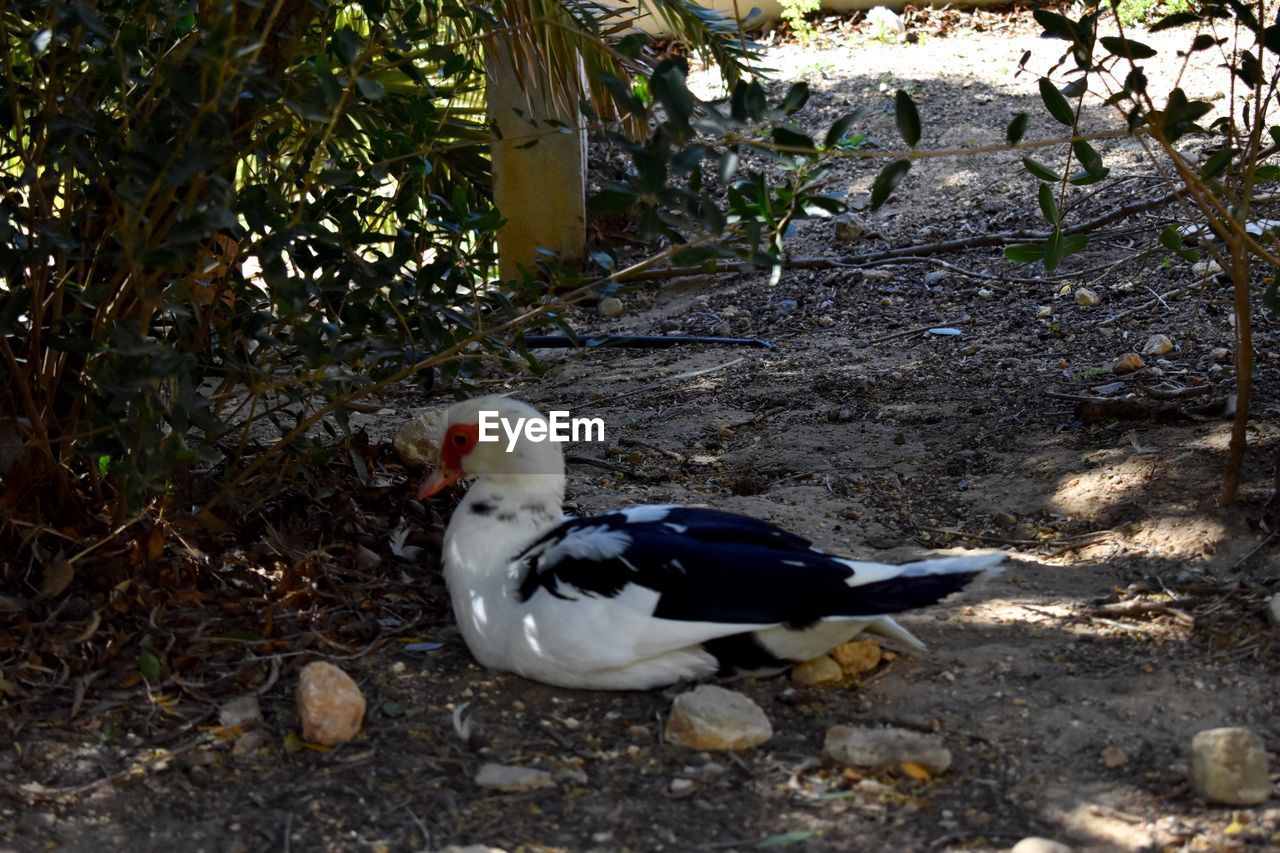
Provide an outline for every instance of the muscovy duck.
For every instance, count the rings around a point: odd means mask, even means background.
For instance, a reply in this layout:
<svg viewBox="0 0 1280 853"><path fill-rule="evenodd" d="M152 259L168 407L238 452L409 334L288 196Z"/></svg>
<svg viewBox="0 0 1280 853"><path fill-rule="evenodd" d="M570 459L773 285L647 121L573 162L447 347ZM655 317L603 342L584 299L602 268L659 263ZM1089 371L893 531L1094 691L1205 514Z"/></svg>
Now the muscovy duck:
<svg viewBox="0 0 1280 853"><path fill-rule="evenodd" d="M441 422L439 464L422 483L417 496L423 500L463 478L477 478L449 521L443 540L443 567L455 615L467 646L482 665L558 686L593 689L646 689L700 677L773 673L822 655L866 629L923 650L923 645L890 615L935 603L998 568L1005 554L986 553L892 565L860 561L822 553L803 538L760 520L715 509L645 504L586 518L565 517L562 508L567 480L560 443L519 438L481 441L481 412L488 422L547 419L535 408L517 400L489 395L453 404Z"/></svg>

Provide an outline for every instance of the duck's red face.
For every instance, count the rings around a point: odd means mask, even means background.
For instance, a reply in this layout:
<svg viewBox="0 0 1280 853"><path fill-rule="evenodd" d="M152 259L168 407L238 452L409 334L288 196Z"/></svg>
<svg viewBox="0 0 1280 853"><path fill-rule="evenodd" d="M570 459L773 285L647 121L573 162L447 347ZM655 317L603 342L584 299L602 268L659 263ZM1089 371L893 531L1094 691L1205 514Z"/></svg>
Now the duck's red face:
<svg viewBox="0 0 1280 853"><path fill-rule="evenodd" d="M456 482L464 475L463 460L477 445L479 438L479 424L452 424L446 431L440 450L440 461L438 467L423 480L416 496L421 500L436 494Z"/></svg>

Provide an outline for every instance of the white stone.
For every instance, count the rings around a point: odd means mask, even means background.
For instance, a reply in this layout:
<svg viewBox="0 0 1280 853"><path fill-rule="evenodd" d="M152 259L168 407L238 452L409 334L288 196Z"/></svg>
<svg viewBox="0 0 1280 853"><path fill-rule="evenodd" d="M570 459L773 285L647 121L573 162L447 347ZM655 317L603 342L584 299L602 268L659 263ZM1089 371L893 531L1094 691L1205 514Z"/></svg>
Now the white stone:
<svg viewBox="0 0 1280 853"><path fill-rule="evenodd" d="M1071 853L1072 847L1057 841L1040 837L1027 837L1019 841L1011 848L1010 853Z"/></svg>
<svg viewBox="0 0 1280 853"><path fill-rule="evenodd" d="M538 769L492 763L486 763L480 767L475 778L476 784L487 789L508 793L521 792L550 787L554 787L555 783L550 772Z"/></svg>
<svg viewBox="0 0 1280 853"><path fill-rule="evenodd" d="M1276 593L1269 599L1267 612L1268 617L1272 625L1276 626L1280 626L1280 593Z"/></svg>
<svg viewBox="0 0 1280 853"><path fill-rule="evenodd" d="M1175 346L1172 340L1164 334L1152 334L1148 338L1141 351L1141 354L1148 355L1163 356L1173 351Z"/></svg>
<svg viewBox="0 0 1280 853"><path fill-rule="evenodd" d="M838 725L827 730L824 745L824 755L838 763L868 768L876 768L906 762L916 764L934 773L944 772L952 762L951 754L936 736L891 727L881 728L857 727Z"/></svg>
<svg viewBox="0 0 1280 853"><path fill-rule="evenodd" d="M603 299L598 304L597 309L601 315L606 318L616 318L622 316L625 312L626 308L622 300L617 297L610 296Z"/></svg>
<svg viewBox="0 0 1280 853"><path fill-rule="evenodd" d="M393 439L393 446L404 462L414 468L430 468L438 462L439 442L442 436L442 420L445 413L444 408L426 413L404 424Z"/></svg>
<svg viewBox="0 0 1280 853"><path fill-rule="evenodd" d="M366 708L366 702L355 682L343 670L327 662L319 661L307 665L300 674L297 690L297 703L304 741L331 746L346 742L355 737L361 729Z"/></svg>
<svg viewBox="0 0 1280 853"><path fill-rule="evenodd" d="M1188 764L1188 775L1191 789L1196 795L1209 802L1240 806L1256 805L1266 801L1271 793L1266 750L1262 740L1254 731L1240 727L1224 727L1198 732L1193 739Z"/></svg>
<svg viewBox="0 0 1280 853"><path fill-rule="evenodd" d="M1101 300L1096 292L1088 288L1080 287L1075 290L1074 298L1077 304L1087 307L1091 307L1099 305Z"/></svg>
<svg viewBox="0 0 1280 853"><path fill-rule="evenodd" d="M238 726L247 727L263 723L263 718L257 694L248 694L225 701L219 708L219 722L222 727L234 727Z"/></svg>
<svg viewBox="0 0 1280 853"><path fill-rule="evenodd" d="M677 696L673 703L663 736L671 744L704 750L745 750L759 745L770 739L773 733L771 724L761 708L745 695L713 685L701 685L693 690Z"/></svg>
<svg viewBox="0 0 1280 853"><path fill-rule="evenodd" d="M1037 308L1036 318L1046 320L1052 318L1052 306L1044 305Z"/></svg>
<svg viewBox="0 0 1280 853"><path fill-rule="evenodd" d="M980 299L989 300L996 298L996 293L990 289L984 288L980 288L977 293Z"/></svg>

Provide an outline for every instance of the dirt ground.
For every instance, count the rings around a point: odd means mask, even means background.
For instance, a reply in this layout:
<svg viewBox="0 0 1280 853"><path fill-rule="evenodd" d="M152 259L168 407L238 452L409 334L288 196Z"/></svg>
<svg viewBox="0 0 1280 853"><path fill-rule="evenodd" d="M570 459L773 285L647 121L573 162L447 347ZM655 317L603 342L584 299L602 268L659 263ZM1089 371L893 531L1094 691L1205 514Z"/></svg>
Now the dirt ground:
<svg viewBox="0 0 1280 853"><path fill-rule="evenodd" d="M1177 210L1164 208L1118 226L1051 276L983 249L890 266L790 270L772 287L766 275L673 280L622 294L628 312L613 321L583 309L575 325L593 331L765 337L774 347L580 352L548 356L546 376L491 384L542 406L605 419L608 442L569 450L616 467L570 466L570 505L582 513L644 501L706 504L770 519L854 557L895 562L953 548L1005 548L1011 569L981 589L905 620L931 647L927 655L899 655L855 685L804 688L783 677L732 684L762 706L776 730L768 744L738 755L702 754L664 744L661 727L674 692L592 693L552 688L477 667L453 627L435 551L450 502L410 502L415 473L395 462L388 439L404 419L447 400L403 388L381 413L364 417L369 482L340 500L316 493L326 526L320 541L307 541L308 525L262 526L258 545L218 554L228 590L253 582L253 562L265 554L294 573L309 608L282 642L193 621L184 632L159 632L155 612L119 641L124 662L150 647L176 673L181 649L228 673L196 683L176 677L155 690L118 668L69 682L30 714L10 700L0 721L13 743L0 754L0 849L87 851L434 850L455 843L519 850L749 850L765 842L802 850L1003 851L1025 835L1055 838L1081 850L1280 850L1280 801L1242 810L1205 805L1186 789L1187 748L1196 731L1229 724L1254 728L1280 768L1279 632L1263 615L1280 570L1265 519L1278 434L1275 331L1259 311L1256 415L1244 492L1232 508L1216 504L1230 425L1208 405L1232 391L1230 294L1160 254L1130 261ZM854 106L870 106L863 130L889 148L898 145L890 109L895 89L909 87L921 110L927 149L999 143L1012 113L1030 112L1029 140L1059 133L1039 104L1034 75L1014 76L1024 50L1034 51L1027 68L1046 70L1062 51L1023 19L949 12L916 18L917 43L881 44L857 27L814 48L774 46L767 57L781 80L808 78L815 93L800 122L817 131ZM1041 225L1032 181L1012 154L929 160L918 165L886 209L855 214L863 233L854 240L827 220L802 223L791 246L796 257L828 257ZM837 723L890 724L939 734L956 759L938 778L848 773L821 760L824 731ZM370 703L363 735L332 752L299 743L292 687L302 663L327 658L351 672ZM1118 396L1138 388L1207 387L1162 422L1087 418L1059 394ZM1079 218L1164 191L1132 140L1098 145L1121 180L1080 192ZM556 786L520 794L489 793L472 780L486 761L550 770ZM219 707L245 692L258 695L266 722L256 744L216 730ZM1155 334L1168 335L1176 348L1136 374L1114 376L1111 363ZM836 185L863 207L878 162L841 164ZM1222 73L1207 58L1183 80L1188 92L1224 101ZM1177 32L1146 40L1171 52L1191 35ZM1100 305L1077 305L1075 286L1096 290ZM1115 126L1100 106L1088 125Z"/></svg>

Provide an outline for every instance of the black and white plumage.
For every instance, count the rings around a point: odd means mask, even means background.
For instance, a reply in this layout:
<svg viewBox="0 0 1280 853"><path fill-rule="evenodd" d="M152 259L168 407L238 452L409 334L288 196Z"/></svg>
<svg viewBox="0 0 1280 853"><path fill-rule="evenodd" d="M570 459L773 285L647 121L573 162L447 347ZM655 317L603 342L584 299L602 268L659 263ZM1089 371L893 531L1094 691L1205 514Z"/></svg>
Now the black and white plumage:
<svg viewBox="0 0 1280 853"><path fill-rule="evenodd" d="M565 518L561 509L565 484L563 458L558 444L520 439L509 453L505 442L478 442L479 411L492 411L507 419L543 417L534 408L508 398L482 397L453 405L445 416L440 465L422 485L418 497L426 497L465 476L478 478L452 516L444 537L444 568L455 614L466 643L481 664L556 685L600 689L642 689L708 675L774 672L823 654L867 629L920 649L924 647L890 615L934 603L995 569L1005 559L1001 553L939 558L895 566L822 554L803 538L762 521L718 510L673 506L637 506L589 518Z"/></svg>

